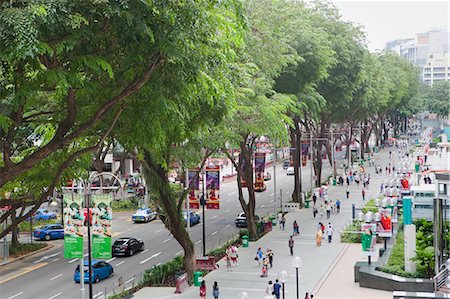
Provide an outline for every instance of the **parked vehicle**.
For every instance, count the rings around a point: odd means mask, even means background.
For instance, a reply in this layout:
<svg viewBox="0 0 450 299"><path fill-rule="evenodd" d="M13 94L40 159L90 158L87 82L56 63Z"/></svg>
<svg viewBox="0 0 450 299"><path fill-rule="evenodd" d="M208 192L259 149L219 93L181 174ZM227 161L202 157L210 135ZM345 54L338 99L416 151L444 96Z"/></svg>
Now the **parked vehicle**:
<svg viewBox="0 0 450 299"><path fill-rule="evenodd" d="M141 222L145 222L143 223L149 222L157 218L157 212L152 211L150 208L140 208L140 209L136 211L136 213L132 216L132 220L134 223Z"/></svg>
<svg viewBox="0 0 450 299"><path fill-rule="evenodd" d="M189 211L189 216L190 226L194 226L196 224L200 223L200 216L197 214L191 211ZM187 211L183 211L183 218L185 222L185 227L187 224Z"/></svg>
<svg viewBox="0 0 450 299"><path fill-rule="evenodd" d="M284 161L282 165L282 166L284 170L288 169L290 165L290 161Z"/></svg>
<svg viewBox="0 0 450 299"><path fill-rule="evenodd" d="M52 212L50 212L46 209L38 209L32 216L34 220L45 220L56 219L56 213Z"/></svg>
<svg viewBox="0 0 450 299"><path fill-rule="evenodd" d="M96 283L113 275L114 271L112 265L104 261L96 260L92 260L91 267L92 265L92 269L91 280L92 282ZM89 283L89 271L88 267L89 263L86 259L84 262L84 279L83 279L85 283ZM76 283L80 283L80 266L78 265L75 270L74 276L74 280Z"/></svg>
<svg viewBox="0 0 450 299"><path fill-rule="evenodd" d="M49 225L43 226L34 230L33 235L34 237L39 239L42 240L48 241L52 239L63 239L64 237L64 227L60 224L53 224Z"/></svg>
<svg viewBox="0 0 450 299"><path fill-rule="evenodd" d="M291 166L287 168L286 174L289 175L294 175L295 174L294 169L295 168Z"/></svg>
<svg viewBox="0 0 450 299"><path fill-rule="evenodd" d="M235 223L236 227L246 228L247 227L247 223L246 216L244 212L241 212L237 217L235 220ZM256 215L255 216L255 222L258 222L260 219L260 217Z"/></svg>
<svg viewBox="0 0 450 299"><path fill-rule="evenodd" d="M112 252L113 256L131 256L135 254L136 252L143 251L144 249L144 242L130 237L123 237L125 238L120 238L115 241L112 246Z"/></svg>

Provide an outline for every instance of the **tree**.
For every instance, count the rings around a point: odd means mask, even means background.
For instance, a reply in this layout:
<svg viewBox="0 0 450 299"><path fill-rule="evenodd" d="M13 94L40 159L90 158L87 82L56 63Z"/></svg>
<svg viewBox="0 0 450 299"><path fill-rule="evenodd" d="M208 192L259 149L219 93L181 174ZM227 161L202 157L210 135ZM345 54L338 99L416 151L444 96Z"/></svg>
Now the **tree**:
<svg viewBox="0 0 450 299"><path fill-rule="evenodd" d="M432 113L436 113L439 116L443 118L447 118L449 114L449 99L450 81L442 81L440 82L434 82L432 86L427 85L423 85L421 89L421 93L420 95L422 99L424 105L426 109Z"/></svg>

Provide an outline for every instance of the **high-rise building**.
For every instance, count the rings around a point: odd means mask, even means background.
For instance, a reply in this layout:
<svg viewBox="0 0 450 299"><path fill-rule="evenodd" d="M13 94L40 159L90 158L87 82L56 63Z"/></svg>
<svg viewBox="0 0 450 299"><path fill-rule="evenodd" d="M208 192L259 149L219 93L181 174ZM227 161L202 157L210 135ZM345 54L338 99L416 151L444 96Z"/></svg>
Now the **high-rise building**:
<svg viewBox="0 0 450 299"><path fill-rule="evenodd" d="M450 75L449 52L441 53L429 54L425 65L422 69L422 78L423 82L430 85L434 83L434 82L450 80Z"/></svg>

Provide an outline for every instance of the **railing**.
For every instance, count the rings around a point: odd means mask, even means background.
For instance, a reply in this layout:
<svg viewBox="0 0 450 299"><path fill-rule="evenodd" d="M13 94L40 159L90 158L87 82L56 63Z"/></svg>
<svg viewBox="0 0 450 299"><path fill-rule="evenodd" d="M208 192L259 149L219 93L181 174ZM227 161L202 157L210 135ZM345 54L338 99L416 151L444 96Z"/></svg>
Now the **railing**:
<svg viewBox="0 0 450 299"><path fill-rule="evenodd" d="M446 284L444 283L449 275L449 270L444 263L441 267L442 269L438 274L433 277L434 286L434 290L437 291Z"/></svg>
<svg viewBox="0 0 450 299"><path fill-rule="evenodd" d="M299 211L300 209L300 204L298 203L283 203L282 206L282 210L285 212L290 212Z"/></svg>

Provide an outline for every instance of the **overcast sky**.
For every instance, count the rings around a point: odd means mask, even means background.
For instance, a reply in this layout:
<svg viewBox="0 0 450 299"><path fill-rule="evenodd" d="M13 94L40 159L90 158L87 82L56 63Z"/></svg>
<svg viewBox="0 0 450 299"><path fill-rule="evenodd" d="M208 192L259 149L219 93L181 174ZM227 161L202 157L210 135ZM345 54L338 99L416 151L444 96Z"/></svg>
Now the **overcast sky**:
<svg viewBox="0 0 450 299"><path fill-rule="evenodd" d="M449 29L450 0L432 1L404 1L400 0L394 1L364 0L331 0L339 10L344 19L362 25L367 35L369 50L383 49L388 41L400 38L405 38L414 37L416 33L425 32L434 29Z"/></svg>

